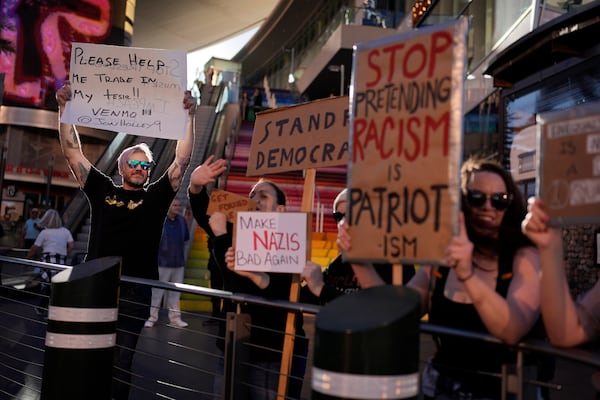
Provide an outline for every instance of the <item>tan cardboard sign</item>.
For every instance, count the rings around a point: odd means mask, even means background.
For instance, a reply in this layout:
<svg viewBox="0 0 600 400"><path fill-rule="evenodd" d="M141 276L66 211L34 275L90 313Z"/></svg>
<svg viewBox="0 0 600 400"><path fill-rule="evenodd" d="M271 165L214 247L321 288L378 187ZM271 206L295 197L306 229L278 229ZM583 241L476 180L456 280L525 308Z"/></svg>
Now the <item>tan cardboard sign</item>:
<svg viewBox="0 0 600 400"><path fill-rule="evenodd" d="M443 263L445 250L454 232L458 233L458 214L460 206L459 185L459 173L462 154L463 81L465 70L467 21L462 19L372 42L357 44L354 51L353 92L351 100L351 156L348 169L348 218L354 247L344 257L349 260L365 260L398 262Z"/></svg>
<svg viewBox="0 0 600 400"><path fill-rule="evenodd" d="M587 224L600 222L600 111L600 103L589 103L561 111L538 115L538 149L539 147L537 189L538 195L543 199L551 219L549 224L556 226L567 224L582 223Z"/></svg>
<svg viewBox="0 0 600 400"><path fill-rule="evenodd" d="M207 210L207 215L211 215L215 212L220 212L226 215L228 222L234 223L236 211L256 211L256 202L246 197L219 189L213 189L211 193L210 200Z"/></svg>
<svg viewBox="0 0 600 400"><path fill-rule="evenodd" d="M349 120L348 111L349 105L347 96L329 98L292 106L275 109L257 114L252 139L247 169L247 176L270 174L287 171L293 171L312 168L343 165L347 163L348 155L348 136Z"/></svg>

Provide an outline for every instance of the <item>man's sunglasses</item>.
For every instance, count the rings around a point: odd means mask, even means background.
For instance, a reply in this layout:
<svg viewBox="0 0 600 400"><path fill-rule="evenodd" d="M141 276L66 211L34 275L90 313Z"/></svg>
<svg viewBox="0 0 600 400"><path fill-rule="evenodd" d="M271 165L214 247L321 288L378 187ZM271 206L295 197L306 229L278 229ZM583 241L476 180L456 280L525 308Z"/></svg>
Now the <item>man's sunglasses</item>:
<svg viewBox="0 0 600 400"><path fill-rule="evenodd" d="M151 168L151 162L138 160L129 160L128 159L127 164L130 168L134 169L139 165L142 169L147 171L148 170Z"/></svg>
<svg viewBox="0 0 600 400"><path fill-rule="evenodd" d="M338 223L345 217L345 214L340 212L336 212L338 211L335 212L334 211L332 215L333 217L337 224Z"/></svg>
<svg viewBox="0 0 600 400"><path fill-rule="evenodd" d="M513 198L512 194L504 193L494 193L488 196L488 195L478 190L469 190L466 197L467 203L470 207L475 208L479 208L483 206L486 202L489 197L491 204L496 210L501 211L506 210Z"/></svg>

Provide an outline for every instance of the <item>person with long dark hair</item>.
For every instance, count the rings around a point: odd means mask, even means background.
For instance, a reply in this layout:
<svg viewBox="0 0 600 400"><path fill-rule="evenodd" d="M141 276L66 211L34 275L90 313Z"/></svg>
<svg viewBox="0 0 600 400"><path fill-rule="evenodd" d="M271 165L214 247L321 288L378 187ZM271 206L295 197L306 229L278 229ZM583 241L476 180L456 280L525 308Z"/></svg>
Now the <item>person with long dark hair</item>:
<svg viewBox="0 0 600 400"><path fill-rule="evenodd" d="M521 231L520 224L526 213L525 201L508 171L495 161L481 158L470 158L463 163L461 170L461 190L463 210L460 216L460 233L452 238L446 250L445 266L421 266L408 285L420 293L422 314L429 313L429 322L457 329L489 333L509 345L516 344L535 327L539 314L539 277L540 265L538 251ZM515 362L516 354L505 347L457 336L436 336L438 349L426 367L422 381L422 391L426 398L500 399L501 395L501 380L491 375L500 373L502 364ZM348 224L339 225L338 244L344 252L352 247Z"/></svg>

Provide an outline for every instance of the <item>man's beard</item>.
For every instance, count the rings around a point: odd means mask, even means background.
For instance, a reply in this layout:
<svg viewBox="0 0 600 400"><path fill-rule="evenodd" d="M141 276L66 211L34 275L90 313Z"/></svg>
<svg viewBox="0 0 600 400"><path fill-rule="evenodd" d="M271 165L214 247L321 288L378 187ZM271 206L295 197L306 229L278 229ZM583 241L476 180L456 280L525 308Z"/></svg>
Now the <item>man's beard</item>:
<svg viewBox="0 0 600 400"><path fill-rule="evenodd" d="M141 183L132 180L128 178L123 178L128 185L137 189L143 189L147 181L147 179L142 181Z"/></svg>

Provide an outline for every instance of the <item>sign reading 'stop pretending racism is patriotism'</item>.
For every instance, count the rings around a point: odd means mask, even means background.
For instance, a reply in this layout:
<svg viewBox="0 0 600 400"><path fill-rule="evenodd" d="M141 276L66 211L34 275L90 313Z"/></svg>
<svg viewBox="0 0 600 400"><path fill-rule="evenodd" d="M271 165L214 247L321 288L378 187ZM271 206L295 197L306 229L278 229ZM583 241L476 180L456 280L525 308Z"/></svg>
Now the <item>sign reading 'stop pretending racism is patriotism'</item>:
<svg viewBox="0 0 600 400"><path fill-rule="evenodd" d="M465 73L467 20L461 19L371 42L360 43L354 47L352 84L350 96L351 117L350 132L350 153L348 167L348 185L349 191L347 216L354 245L344 256L347 260L387 261L392 263L413 262L443 263L444 251L453 234L458 233L458 214L460 207L459 174L462 151L463 82Z"/></svg>
<svg viewBox="0 0 600 400"><path fill-rule="evenodd" d="M184 137L186 119L182 101L186 85L187 68L185 52L170 50L150 49L82 43L73 43L71 52L70 75L72 90L72 100L68 102L62 117L62 121L88 127L159 138L179 139Z"/></svg>

